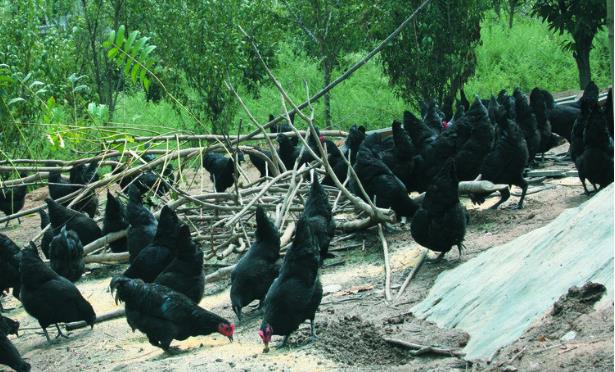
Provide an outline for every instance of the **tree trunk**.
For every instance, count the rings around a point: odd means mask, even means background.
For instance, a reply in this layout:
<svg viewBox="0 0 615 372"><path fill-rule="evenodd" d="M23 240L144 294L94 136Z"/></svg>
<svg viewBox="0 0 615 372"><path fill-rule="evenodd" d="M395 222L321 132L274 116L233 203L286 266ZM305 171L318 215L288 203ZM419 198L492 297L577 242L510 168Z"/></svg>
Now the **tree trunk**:
<svg viewBox="0 0 615 372"><path fill-rule="evenodd" d="M326 129L331 129L331 112L330 93L326 93L323 98L324 102L324 121ZM331 84L332 66L328 64L324 64L324 86Z"/></svg>
<svg viewBox="0 0 615 372"><path fill-rule="evenodd" d="M611 85L613 85L613 67L614 69L613 60L614 57L613 52L613 45L614 41L613 36L613 18L614 6L612 0L607 0L607 20L609 40L609 47L611 66Z"/></svg>
<svg viewBox="0 0 615 372"><path fill-rule="evenodd" d="M517 4L517 0L509 0L508 15L509 15L508 24L509 29L512 29L513 25L514 14L516 9Z"/></svg>
<svg viewBox="0 0 615 372"><path fill-rule="evenodd" d="M577 48L573 54L578 68L579 76L580 89L584 90L587 85L591 80L590 57L590 48L586 46L591 46L591 40L588 44L582 43L576 42Z"/></svg>

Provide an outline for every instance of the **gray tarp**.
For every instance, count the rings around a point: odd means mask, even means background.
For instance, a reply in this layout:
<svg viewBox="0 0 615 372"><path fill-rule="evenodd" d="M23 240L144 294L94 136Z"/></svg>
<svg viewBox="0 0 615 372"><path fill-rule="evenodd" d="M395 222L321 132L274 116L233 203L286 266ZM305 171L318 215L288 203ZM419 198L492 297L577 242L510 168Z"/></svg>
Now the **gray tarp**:
<svg viewBox="0 0 615 372"><path fill-rule="evenodd" d="M566 210L549 224L505 244L488 250L458 267L440 274L429 294L423 301L412 308L413 313L418 317L432 321L444 328L459 328L469 333L471 337L465 349L467 360L489 358L501 347L514 342L538 318L551 308L554 302L572 286L579 286L589 281L603 283L607 288L607 293L599 304L613 304L613 184L578 207Z"/></svg>

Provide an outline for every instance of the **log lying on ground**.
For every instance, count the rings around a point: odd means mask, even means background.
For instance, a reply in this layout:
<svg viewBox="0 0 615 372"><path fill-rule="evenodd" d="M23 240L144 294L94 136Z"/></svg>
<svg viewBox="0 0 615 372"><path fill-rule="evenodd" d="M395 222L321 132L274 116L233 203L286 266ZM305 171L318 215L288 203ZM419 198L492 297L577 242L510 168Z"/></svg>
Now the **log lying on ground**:
<svg viewBox="0 0 615 372"><path fill-rule="evenodd" d="M95 320L95 324L101 323L110 320L119 318L125 316L125 309L120 309L115 311L98 316ZM66 331L70 331L82 328L84 328L89 325L84 321L79 321L65 324Z"/></svg>
<svg viewBox="0 0 615 372"><path fill-rule="evenodd" d="M458 350L432 346L423 345L405 341L402 340L385 338L384 340L389 343L406 348L411 349L410 353L416 356L427 354L431 353L432 354L451 356L463 358L466 354Z"/></svg>

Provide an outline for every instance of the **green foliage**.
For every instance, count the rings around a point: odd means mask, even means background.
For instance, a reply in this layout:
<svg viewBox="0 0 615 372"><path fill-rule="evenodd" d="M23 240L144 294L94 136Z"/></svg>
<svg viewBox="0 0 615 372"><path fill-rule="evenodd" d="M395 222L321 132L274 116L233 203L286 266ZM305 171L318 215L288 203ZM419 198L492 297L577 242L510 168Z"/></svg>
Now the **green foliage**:
<svg viewBox="0 0 615 372"><path fill-rule="evenodd" d="M483 0L461 0L456 2L446 1L433 1L423 8L410 24L386 47L382 51L382 60L385 72L401 96L416 108L423 100L435 99L440 102L455 96L456 92L469 77L473 75L476 62L474 50L480 40L480 23L485 5ZM399 2L381 1L375 29L373 36L375 40L382 40L387 36L415 9L423 2L419 0L414 0L409 2Z"/></svg>
<svg viewBox="0 0 615 372"><path fill-rule="evenodd" d="M140 82L147 92L149 89L150 83L149 70L153 67L155 60L151 54L157 46L149 44L150 38L145 36L139 38L140 32L136 30L133 31L125 38L125 26L121 25L117 31L111 30L108 35L106 40L102 43L103 47L107 49L107 57L114 62L124 73L125 77L130 79L133 84Z"/></svg>
<svg viewBox="0 0 615 372"><path fill-rule="evenodd" d="M476 48L477 61L476 74L465 85L465 90L468 95L478 94L482 97L487 97L503 89L511 90L516 87L528 91L537 86L555 92L578 89L578 74L574 59L571 54L562 50L559 46L567 40L569 36L552 34L545 25L534 18L518 16L513 29L508 29L506 21L490 13L483 22L481 28L481 44ZM610 86L610 67L608 47L608 34L605 29L597 35L594 41L594 51L591 56L591 64L594 71L593 78L600 87Z"/></svg>

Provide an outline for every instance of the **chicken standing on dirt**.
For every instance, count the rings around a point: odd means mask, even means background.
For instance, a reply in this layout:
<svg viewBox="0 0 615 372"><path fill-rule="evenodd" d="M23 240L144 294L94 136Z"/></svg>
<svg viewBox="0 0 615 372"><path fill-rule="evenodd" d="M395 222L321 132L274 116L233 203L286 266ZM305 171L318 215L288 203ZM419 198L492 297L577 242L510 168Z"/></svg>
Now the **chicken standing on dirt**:
<svg viewBox="0 0 615 372"><path fill-rule="evenodd" d="M542 90L538 88L534 88L530 94L530 105L536 118L537 123L537 127L540 133L540 141L538 149L538 153L543 154L552 148L558 145L559 137L553 134L551 124L548 118L547 98Z"/></svg>
<svg viewBox="0 0 615 372"><path fill-rule="evenodd" d="M202 251L192 240L189 227L183 223L179 228L177 235L177 241L174 260L156 277L155 283L163 285L185 295L197 304L202 300L205 284L205 277L203 267L204 256Z"/></svg>
<svg viewBox="0 0 615 372"><path fill-rule="evenodd" d="M597 100L597 94L585 96L585 93L581 103L581 113L574 127L576 129L583 128L582 152L577 148L575 149L578 154L574 160L581 181L586 194L590 194L586 186L586 179L590 182L596 191L601 189L613 182L613 143L608 130L606 115L599 106ZM590 85L595 84L590 81Z"/></svg>
<svg viewBox="0 0 615 372"><path fill-rule="evenodd" d="M528 185L523 176L524 170L527 164L528 154L527 145L522 132L514 120L514 102L508 100L508 109L504 106L493 101L495 118L497 127L495 144L481 165L480 172L483 180L487 180L497 184L501 184L516 185L522 189L522 194L517 205L518 209L522 208ZM501 198L491 209L496 209L510 197L510 192L507 187L506 189L500 190ZM472 201L476 204L482 204L489 193L476 193L471 195Z"/></svg>
<svg viewBox="0 0 615 372"><path fill-rule="evenodd" d="M127 248L129 252L129 262L132 263L142 249L149 245L153 240L156 234L158 222L153 214L143 205L139 189L135 186L131 185L128 190L129 200L127 205L126 214L129 225L127 233Z"/></svg>
<svg viewBox="0 0 615 372"><path fill-rule="evenodd" d="M58 331L58 336L66 337L59 328L58 323L66 323L78 321L84 321L93 328L96 315L90 303L85 300L75 285L65 278L56 273L42 262L35 247L31 245L23 250L20 266L21 281L22 285L20 298L27 313L37 319L44 332L46 339L50 341L46 328L51 324L55 324Z"/></svg>
<svg viewBox="0 0 615 372"><path fill-rule="evenodd" d="M41 249L44 255L47 260L49 257L49 250L50 244L54 236L53 229L50 225L43 234L41 241ZM40 219L40 226L41 230L45 229L50 223L49 216L46 212L42 209L38 211Z"/></svg>
<svg viewBox="0 0 615 372"><path fill-rule="evenodd" d="M458 189L458 180L456 176L455 161L452 159L447 161L434 178L426 193L424 201L412 220L411 231L412 236L417 243L433 251L441 252L439 258L443 257L455 244L460 253L465 234L468 217L467 212L459 200Z"/></svg>
<svg viewBox="0 0 615 372"><path fill-rule="evenodd" d="M63 206L52 199L48 198L46 200L48 207L50 221L54 236L58 234L63 226L66 226L68 230L73 230L78 236L82 244L86 245L102 237L102 232L94 220L81 213Z"/></svg>
<svg viewBox="0 0 615 372"><path fill-rule="evenodd" d="M17 298L19 298L20 283L19 263L21 255L19 247L7 236L0 233L0 296L3 291L13 288L13 295Z"/></svg>
<svg viewBox="0 0 615 372"><path fill-rule="evenodd" d="M54 237L50 245L49 254L50 266L56 273L73 282L81 278L85 270L84 253L83 246L77 235L74 231L66 229L66 226L63 226L59 234Z"/></svg>
<svg viewBox="0 0 615 372"><path fill-rule="evenodd" d="M311 323L311 336L316 337L314 318L322 298L323 291L318 272L320 263L318 245L308 222L304 217L297 221L295 237L291 247L286 254L279 276L274 281L267 294L265 299L263 320L260 327L259 334L265 346L265 353L269 350L268 346L271 340L272 335L280 335L285 337L282 346L286 345L290 334L295 331L305 320L309 319Z"/></svg>
<svg viewBox="0 0 615 372"><path fill-rule="evenodd" d="M27 193L27 187L24 183L24 185L17 185L9 187L0 188L0 210L7 216L19 212L23 207L25 203L25 197ZM21 174L22 178L26 176L25 174ZM18 223L21 223L21 221L18 217ZM6 224L7 227L10 221L10 220Z"/></svg>
<svg viewBox="0 0 615 372"><path fill-rule="evenodd" d="M128 228L129 224L126 215L126 209L123 203L116 198L109 190L107 196L105 212L103 222L103 230L102 228L103 235L124 230ZM111 251L115 253L127 251L127 237L122 238L114 241L109 244Z"/></svg>
<svg viewBox="0 0 615 372"><path fill-rule="evenodd" d="M200 307L184 295L159 284L149 284L137 279L132 279L124 277L114 277L110 283L111 292L116 291L116 301L120 300L125 303L126 319L133 332L136 328L147 335L150 344L168 351L172 340L184 340L192 336L207 335L217 332L227 337L232 341L235 326L227 320Z"/></svg>
<svg viewBox="0 0 615 372"><path fill-rule="evenodd" d="M513 96L515 100L516 121L523 132L525 137L528 149L528 164L534 160L536 154L539 150L541 141L541 135L538 129L536 118L529 105L527 97L518 88L514 90Z"/></svg>
<svg viewBox="0 0 615 372"><path fill-rule="evenodd" d="M248 155L251 162L256 167L260 174L261 178L271 175L271 171L268 167L268 162L256 155L250 152ZM259 152L270 159L273 160L272 152L258 148L254 148L254 150Z"/></svg>
<svg viewBox="0 0 615 372"><path fill-rule="evenodd" d="M157 277L171 262L175 256L175 249L177 241L179 224L179 219L173 210L167 206L164 206L161 211L156 233L153 242L141 250L131 263L127 270L125 271L124 276L131 278L138 278L148 283L153 282Z"/></svg>
<svg viewBox="0 0 615 372"><path fill-rule="evenodd" d="M237 263L231 275L231 284L230 297L233 310L240 321L242 317L242 308L246 306L255 300L259 300L259 309L263 305L265 296L273 281L278 275L279 268L276 262L279 258L280 242L280 236L278 231L274 224L268 218L263 208L259 206L256 210L256 223L255 240L247 252Z"/></svg>
<svg viewBox="0 0 615 372"><path fill-rule="evenodd" d="M214 183L216 192L223 192L228 188L234 184L235 180L234 176L235 166L233 159L227 158L221 153L210 151L205 154L203 158L203 166L210 174L210 178Z"/></svg>
<svg viewBox="0 0 615 372"><path fill-rule="evenodd" d="M328 252L329 246L335 231L335 223L333 219L332 209L327 194L319 182L315 175L310 190L304 206L304 217L309 224L311 232L315 235L319 249L321 266L325 258L331 257Z"/></svg>
<svg viewBox="0 0 615 372"><path fill-rule="evenodd" d="M0 364L8 366L18 372L25 372L30 371L31 367L29 363L25 362L18 351L12 343L7 337L7 332L0 326Z"/></svg>

